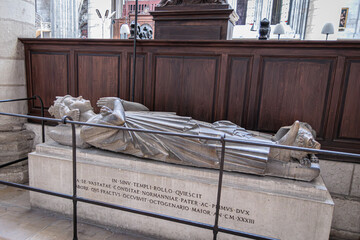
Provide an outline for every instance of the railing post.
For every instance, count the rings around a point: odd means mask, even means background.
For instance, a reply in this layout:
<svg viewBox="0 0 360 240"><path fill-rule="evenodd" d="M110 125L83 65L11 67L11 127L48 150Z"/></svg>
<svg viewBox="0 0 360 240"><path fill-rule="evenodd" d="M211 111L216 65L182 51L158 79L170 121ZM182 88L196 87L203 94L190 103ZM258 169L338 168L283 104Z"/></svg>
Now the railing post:
<svg viewBox="0 0 360 240"><path fill-rule="evenodd" d="M73 123L71 123L72 131L72 160L73 166L72 164L73 172L73 194L72 198L73 204L73 240L78 240L77 233L77 191L76 184L77 180L76 171L76 137L75 124ZM74 120L69 116L64 116L62 119L63 124L66 124L66 120L69 119L70 121Z"/></svg>
<svg viewBox="0 0 360 240"><path fill-rule="evenodd" d="M32 96L35 98L38 98L41 104L41 116L44 117L44 106L43 101L41 97L37 95ZM46 142L45 141L45 131L44 120L41 120L42 128L42 143Z"/></svg>
<svg viewBox="0 0 360 240"><path fill-rule="evenodd" d="M215 240L217 239L218 229L219 214L220 208L221 195L222 185L223 176L224 164L225 146L225 135L223 135L220 140L222 145L221 150L220 168L219 175L218 188L217 195L216 210L215 221L213 229L213 239Z"/></svg>
<svg viewBox="0 0 360 240"><path fill-rule="evenodd" d="M138 12L138 0L136 0L135 3L135 24L134 31L133 52L133 67L132 84L131 101L135 102L135 88L136 70L136 52L137 38L137 34Z"/></svg>

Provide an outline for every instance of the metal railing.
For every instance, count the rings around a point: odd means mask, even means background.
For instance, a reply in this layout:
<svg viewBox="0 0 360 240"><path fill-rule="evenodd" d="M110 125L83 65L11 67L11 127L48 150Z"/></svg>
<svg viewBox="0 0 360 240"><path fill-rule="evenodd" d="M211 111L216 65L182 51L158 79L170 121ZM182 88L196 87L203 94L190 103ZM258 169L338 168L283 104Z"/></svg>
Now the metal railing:
<svg viewBox="0 0 360 240"><path fill-rule="evenodd" d="M0 100L0 103L4 103L22 101L34 100L38 99L40 101L41 105L41 116L44 117L44 106L43 101L41 97L37 95L34 95L34 96L27 98L10 99L4 100ZM0 165L0 169L20 162L24 161L28 159L28 157L24 157L24 158L19 159L3 164ZM42 130L42 141L44 144L45 140L45 128L44 124L45 124L44 120L41 120Z"/></svg>
<svg viewBox="0 0 360 240"><path fill-rule="evenodd" d="M219 216L221 197L224 163L225 150L226 142L246 144L248 145L263 146L291 150L304 151L319 154L325 154L345 157L360 158L360 154L356 154L324 150L319 150L299 147L275 145L256 141L238 140L233 140L227 139L223 136L219 137L215 137L201 136L188 134L169 132L129 128L118 126L113 126L74 121L68 116L66 116L61 119L57 119L9 113L0 112L1 115L25 118L29 119L53 122L67 124L67 123L71 124L72 130L72 168L73 194L71 195L47 190L20 184L8 182L0 180L0 184L19 188L45 194L67 199L72 200L73 204L73 239L78 240L77 231L77 203L81 202L118 210L169 221L196 227L213 231L213 239L216 239L219 232L252 239L267 240L274 238L249 233L237 230L226 228L219 226ZM158 134L191 138L220 141L221 145L221 155L219 171L218 185L216 203L216 209L214 223L213 225L156 213L104 202L81 197L77 196L77 190L76 186L77 176L76 166L77 168L75 125L82 125L114 129L133 132L140 132L152 134ZM6 166L0 166L1 168Z"/></svg>

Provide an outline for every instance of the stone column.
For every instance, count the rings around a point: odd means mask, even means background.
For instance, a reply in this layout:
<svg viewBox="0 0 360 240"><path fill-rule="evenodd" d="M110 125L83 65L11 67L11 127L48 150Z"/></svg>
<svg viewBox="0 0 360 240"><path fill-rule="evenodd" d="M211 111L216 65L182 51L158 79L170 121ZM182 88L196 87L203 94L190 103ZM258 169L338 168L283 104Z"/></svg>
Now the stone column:
<svg viewBox="0 0 360 240"><path fill-rule="evenodd" d="M305 40L325 40L326 36L320 33L325 23L332 23L334 26L334 34L330 34L328 38L330 40L336 40L338 33L338 28L340 17L341 1L331 1L331 5L328 0L310 0L309 5L308 15L306 29Z"/></svg>
<svg viewBox="0 0 360 240"><path fill-rule="evenodd" d="M0 43L0 100L6 99L23 98L27 96L26 89L25 65L24 60L24 51L22 43L17 39L20 37L35 37L35 0L0 0L0 30L1 34ZM23 124L26 120L12 117L0 116L0 165L10 161L25 157L32 147L33 133L24 129ZM0 179L15 182L27 182L27 162L23 162L0 170ZM0 112L27 114L27 101L21 102L5 103L0 103Z"/></svg>
<svg viewBox="0 0 360 240"><path fill-rule="evenodd" d="M78 0L50 0L50 15L51 21L52 37L57 38L77 38L80 36L79 27L79 7L80 5Z"/></svg>

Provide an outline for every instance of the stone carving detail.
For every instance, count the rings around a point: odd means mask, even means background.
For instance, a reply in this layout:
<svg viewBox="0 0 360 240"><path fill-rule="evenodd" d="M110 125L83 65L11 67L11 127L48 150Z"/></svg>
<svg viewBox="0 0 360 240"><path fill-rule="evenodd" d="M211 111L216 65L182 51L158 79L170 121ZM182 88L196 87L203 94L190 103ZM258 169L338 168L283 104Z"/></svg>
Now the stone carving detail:
<svg viewBox="0 0 360 240"><path fill-rule="evenodd" d="M195 120L190 117L179 116L174 113L164 112L151 112L144 106L138 103L128 102L115 97L106 97L98 99L97 106L101 108L99 115L93 112L90 102L81 97L75 98L68 95L63 97L58 97L49 110L50 114L58 118L68 115L79 121L90 123L121 126L132 128L174 132L196 135L218 137L223 135L227 139L249 140L275 144L305 147L320 149L320 144L315 139L315 133L308 124L296 121L292 126L282 127L275 136L246 130L229 121L219 121L212 123ZM165 162L208 168L218 168L221 154L221 143L218 141L136 132L88 126L78 126L77 131L78 147L85 147L93 146L102 149ZM316 157L310 153L227 142L226 146L224 170L262 175L266 175L310 181L319 175L319 169ZM69 126L60 125L50 133L50 137L62 144L71 145L71 131Z"/></svg>
<svg viewBox="0 0 360 240"><path fill-rule="evenodd" d="M145 40L152 39L153 37L153 32L150 26L148 26L145 24L144 23L141 27L140 24L137 24L137 29L136 36L137 34L137 39L141 39ZM134 39L135 35L135 21L131 21L133 22L130 25L130 35L129 39Z"/></svg>
<svg viewBox="0 0 360 240"><path fill-rule="evenodd" d="M259 40L268 40L270 38L270 34L271 30L270 23L268 19L264 18L264 19L260 21L259 38Z"/></svg>
<svg viewBox="0 0 360 240"><path fill-rule="evenodd" d="M225 4L228 2L225 0L161 0L157 7L161 7L173 5L194 5L194 4L198 5L205 4Z"/></svg>

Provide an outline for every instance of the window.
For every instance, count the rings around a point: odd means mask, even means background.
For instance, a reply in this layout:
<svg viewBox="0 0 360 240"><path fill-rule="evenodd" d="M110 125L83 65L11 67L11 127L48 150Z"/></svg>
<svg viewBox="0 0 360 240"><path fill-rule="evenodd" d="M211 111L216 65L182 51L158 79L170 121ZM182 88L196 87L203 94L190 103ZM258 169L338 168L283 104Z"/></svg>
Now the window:
<svg viewBox="0 0 360 240"><path fill-rule="evenodd" d="M237 14L239 15L239 19L236 25L254 25L252 29L256 32L259 28L261 19L267 18L270 21L271 25L275 25L279 23L285 24L289 26L288 31L296 38L304 39L306 18L310 0L237 0Z"/></svg>

